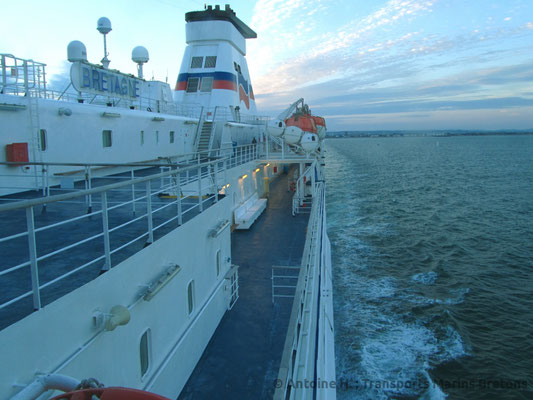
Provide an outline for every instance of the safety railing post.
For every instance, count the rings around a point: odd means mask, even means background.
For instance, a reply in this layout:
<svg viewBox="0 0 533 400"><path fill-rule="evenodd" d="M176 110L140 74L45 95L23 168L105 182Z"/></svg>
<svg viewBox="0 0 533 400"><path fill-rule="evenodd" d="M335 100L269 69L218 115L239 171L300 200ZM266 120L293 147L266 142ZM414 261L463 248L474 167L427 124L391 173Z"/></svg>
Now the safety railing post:
<svg viewBox="0 0 533 400"><path fill-rule="evenodd" d="M135 194L135 184L133 181L131 186L132 204L132 211L135 216L136 213ZM130 175L132 181L133 179L134 181L134 170L132 167Z"/></svg>
<svg viewBox="0 0 533 400"><path fill-rule="evenodd" d="M199 212L201 212L203 211L202 192L202 185L201 166L200 168L199 166L197 175L198 181L198 190Z"/></svg>
<svg viewBox="0 0 533 400"><path fill-rule="evenodd" d="M108 271L111 267L111 253L109 231L108 206L107 199L107 192L102 192L102 196L101 200L102 206L102 215L103 231L104 245L105 259L105 263L101 271Z"/></svg>
<svg viewBox="0 0 533 400"><path fill-rule="evenodd" d="M46 179L45 174L46 168L43 164L41 167L41 171L42 191L42 196L45 197L46 195Z"/></svg>
<svg viewBox="0 0 533 400"><path fill-rule="evenodd" d="M271 286L272 300L272 304L274 304L274 294L275 296L274 289L274 268L272 268L271 273Z"/></svg>
<svg viewBox="0 0 533 400"><path fill-rule="evenodd" d="M45 173L46 179L45 178L46 185L46 189L47 193L46 196L50 196L50 188L49 173L48 168L45 169Z"/></svg>
<svg viewBox="0 0 533 400"><path fill-rule="evenodd" d="M85 166L85 189L89 191L92 187L92 182L91 171L90 166ZM88 213L92 213L92 195L90 194L86 196L86 200L88 208Z"/></svg>
<svg viewBox="0 0 533 400"><path fill-rule="evenodd" d="M29 89L28 78L29 80L28 71L28 67L27 62L25 59L23 62L24 84L24 91L25 95L29 97Z"/></svg>
<svg viewBox="0 0 533 400"><path fill-rule="evenodd" d="M218 202L218 173L217 175L218 162L213 165L214 173L214 183L213 183L214 199L215 203Z"/></svg>
<svg viewBox="0 0 533 400"><path fill-rule="evenodd" d="M31 270L31 275L33 298L33 302L34 310L38 310L41 308L41 304L39 282L38 266L36 244L35 230L34 217L33 207L27 207L26 212L27 227L28 237L29 253Z"/></svg>
<svg viewBox="0 0 533 400"><path fill-rule="evenodd" d="M178 172L176 178L176 188L177 204L178 224L181 225L183 224L182 208L181 191L181 174L182 173Z"/></svg>
<svg viewBox="0 0 533 400"><path fill-rule="evenodd" d="M153 226L152 205L151 182L149 179L146 183L146 188L147 210L148 232L148 239L147 244L149 244L153 243Z"/></svg>
<svg viewBox="0 0 533 400"><path fill-rule="evenodd" d="M88 183L89 189L92 189L92 174L91 169L92 168L88 167ZM89 201L89 212L92 212L92 196L90 193L88 197Z"/></svg>
<svg viewBox="0 0 533 400"><path fill-rule="evenodd" d="M225 159L223 163L224 181L225 184L227 184L228 180L227 175L228 163L228 159ZM231 166L231 161L230 164Z"/></svg>
<svg viewBox="0 0 533 400"><path fill-rule="evenodd" d="M4 88L6 87L7 79L7 73L6 68L5 55L2 55L1 58L1 62L2 80L2 87Z"/></svg>

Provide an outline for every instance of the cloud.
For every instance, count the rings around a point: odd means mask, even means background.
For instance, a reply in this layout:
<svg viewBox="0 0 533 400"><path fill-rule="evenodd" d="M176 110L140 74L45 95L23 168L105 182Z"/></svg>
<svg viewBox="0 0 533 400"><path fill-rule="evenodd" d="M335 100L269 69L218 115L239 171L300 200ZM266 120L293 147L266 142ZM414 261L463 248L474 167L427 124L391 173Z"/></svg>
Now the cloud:
<svg viewBox="0 0 533 400"><path fill-rule="evenodd" d="M338 79L302 88L299 92L308 102L315 113L326 117L331 128L338 129L349 122L352 129L369 129L368 121L372 120L376 124L373 129L384 129L379 118L389 119L393 117L400 123L414 124L418 120L424 119L426 125L430 119L445 112L449 115L453 112L463 113L469 111L480 115L491 112L491 120L497 126L498 121L511 121L502 118L501 112L512 110L533 110L533 62L518 65L496 68L474 69L459 72L443 78L412 82L399 79L397 84L381 87L368 85L366 88L354 91L346 91L346 79ZM257 99L263 110L268 110L267 114L277 114L295 99L291 92L275 94L258 95ZM533 128L533 118L522 112L519 119L511 124L521 123ZM461 123L467 124L463 128L474 128L487 122L483 121L461 119ZM384 66L377 74L393 73L394 67ZM398 75L406 73L407 69L400 65L396 70ZM520 88L511 91L507 90L508 84L513 84ZM443 128L448 127L443 119L439 124ZM356 125L358 120L363 126ZM459 124L453 127L460 128ZM418 119L413 117L418 114Z"/></svg>
<svg viewBox="0 0 533 400"><path fill-rule="evenodd" d="M252 20L252 25L260 32L264 29L263 35L275 34L277 45L268 45L260 48L264 53L271 54L281 51L277 46L289 48L297 47L298 51L278 61L267 61L268 66L260 67L260 76L255 78L255 86L258 92L276 92L285 91L287 87L294 89L310 83L347 75L354 72L354 64L359 66L363 55L388 50L404 42L410 41L420 33L412 32L380 42L368 44L370 36L375 32L400 23L402 19L414 17L424 12L429 12L434 1L406 0L390 0L383 6L364 18L351 20L333 31L306 36L302 41L302 30L298 26L317 27L316 19L310 18L291 23L291 29L283 30L280 24L285 23L297 12L301 2L295 0L288 3L283 12L274 9L280 2L276 0L264 0L257 2L255 10L256 14ZM306 1L306 6L314 10L325 6L319 1ZM252 47L250 59L261 56ZM336 26L333 20L326 24L323 19L321 26ZM313 70L311 79L307 71ZM250 63L255 66L254 61Z"/></svg>
<svg viewBox="0 0 533 400"><path fill-rule="evenodd" d="M314 110L340 123L351 116L409 114L414 122L413 112L419 115L465 110L505 110L530 108L533 77L533 64L529 55L533 39L532 33L533 23L524 19L528 14L522 9L496 10L504 17L491 18L488 10L475 21L457 13L455 8L450 15L451 4L437 1L391 0L365 14L337 15L331 13L331 7L320 13L306 14L308 24L320 28L338 26L335 30L319 29L305 39L305 51L300 51L298 40L291 43L292 49L278 58L274 55L265 61L260 75L255 77L254 85L259 108L275 115L298 97L304 97ZM288 29L272 23L268 28L270 32L278 31L281 37L289 37L294 31L289 28L301 26L301 22L283 14L283 24L290 24ZM324 1L308 1L309 8L325 5ZM465 13L476 11L474 6L465 6ZM263 2L259 0L256 12L260 10ZM295 7L289 14L297 14ZM444 25L445 18L453 18Z"/></svg>
<svg viewBox="0 0 533 400"><path fill-rule="evenodd" d="M329 131L348 130L424 130L447 129L474 129L493 130L516 129L533 129L533 125L530 116L533 112L533 107L529 106L495 111L491 109L459 110L439 110L426 113L410 112L379 114L331 115L326 120Z"/></svg>

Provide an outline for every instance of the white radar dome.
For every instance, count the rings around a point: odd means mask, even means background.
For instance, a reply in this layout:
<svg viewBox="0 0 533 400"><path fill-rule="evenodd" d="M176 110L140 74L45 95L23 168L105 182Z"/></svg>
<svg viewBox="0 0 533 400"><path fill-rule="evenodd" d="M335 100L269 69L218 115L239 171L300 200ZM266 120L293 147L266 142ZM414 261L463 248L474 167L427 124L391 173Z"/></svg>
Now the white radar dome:
<svg viewBox="0 0 533 400"><path fill-rule="evenodd" d="M109 33L112 29L111 25L111 21L107 18L106 17L102 17L98 19L97 25L97 29L100 33L105 34Z"/></svg>
<svg viewBox="0 0 533 400"><path fill-rule="evenodd" d="M68 44L67 49L67 55L68 61L73 62L83 61L87 61L87 53L85 45L81 41L75 40Z"/></svg>
<svg viewBox="0 0 533 400"><path fill-rule="evenodd" d="M145 63L149 61L149 55L148 51L145 47L141 46L136 46L132 51L132 55L131 57L133 62L138 63Z"/></svg>

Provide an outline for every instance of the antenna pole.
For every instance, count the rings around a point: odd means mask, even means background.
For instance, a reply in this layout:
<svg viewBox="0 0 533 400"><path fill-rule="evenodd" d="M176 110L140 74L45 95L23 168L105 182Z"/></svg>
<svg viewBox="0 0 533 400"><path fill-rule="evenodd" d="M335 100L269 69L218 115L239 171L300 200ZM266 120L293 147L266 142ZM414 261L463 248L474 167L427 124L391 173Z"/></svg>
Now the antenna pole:
<svg viewBox="0 0 533 400"><path fill-rule="evenodd" d="M103 35L104 39L104 58L101 60L103 67L107 69L110 63L110 61L107 56L108 56L107 48L106 35L112 30L111 23L106 17L101 17L98 21L97 26L97 30Z"/></svg>
<svg viewBox="0 0 533 400"><path fill-rule="evenodd" d="M106 57L108 56L106 40L106 34L103 34L104 44L104 57L101 61L104 67L105 68L107 69L110 63L110 60Z"/></svg>

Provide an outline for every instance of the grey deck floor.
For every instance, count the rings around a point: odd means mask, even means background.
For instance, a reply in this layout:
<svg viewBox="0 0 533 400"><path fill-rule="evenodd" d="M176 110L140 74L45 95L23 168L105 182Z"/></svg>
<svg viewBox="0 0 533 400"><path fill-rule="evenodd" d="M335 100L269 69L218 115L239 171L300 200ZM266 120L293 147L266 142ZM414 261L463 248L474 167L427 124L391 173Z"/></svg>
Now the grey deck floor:
<svg viewBox="0 0 533 400"><path fill-rule="evenodd" d="M272 265L299 266L304 246L308 215L304 213L292 218L291 211L291 193L287 192L287 175L282 175L272 184L267 209L248 231L235 231L232 235L232 261L239 266L239 300L232 310L226 313L181 394L179 400L200 399L271 399L274 391L274 382L277 376L293 299L278 299L272 305L271 290L271 277Z"/></svg>

